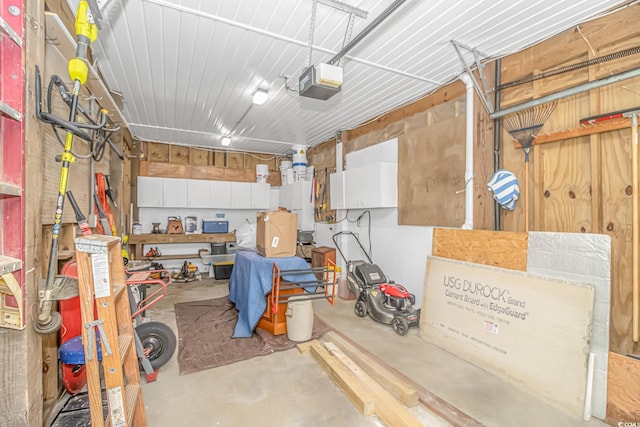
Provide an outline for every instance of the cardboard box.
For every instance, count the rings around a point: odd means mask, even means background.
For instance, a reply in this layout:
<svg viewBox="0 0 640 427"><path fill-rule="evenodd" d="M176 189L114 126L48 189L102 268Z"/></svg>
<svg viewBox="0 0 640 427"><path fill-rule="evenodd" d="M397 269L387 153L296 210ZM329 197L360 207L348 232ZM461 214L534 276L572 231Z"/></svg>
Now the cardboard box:
<svg viewBox="0 0 640 427"><path fill-rule="evenodd" d="M286 212L259 212L257 216L256 249L259 254L266 257L284 257L295 256L296 252L297 234L297 214L293 214Z"/></svg>

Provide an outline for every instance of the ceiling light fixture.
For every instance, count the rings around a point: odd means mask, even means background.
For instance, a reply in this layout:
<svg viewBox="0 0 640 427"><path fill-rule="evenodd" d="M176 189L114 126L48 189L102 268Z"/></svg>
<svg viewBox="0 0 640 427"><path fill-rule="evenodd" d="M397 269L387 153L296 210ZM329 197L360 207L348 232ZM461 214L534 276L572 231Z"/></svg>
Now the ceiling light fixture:
<svg viewBox="0 0 640 427"><path fill-rule="evenodd" d="M229 146L231 143L231 138L228 136L224 136L221 141L221 145L224 146Z"/></svg>
<svg viewBox="0 0 640 427"><path fill-rule="evenodd" d="M264 104L266 101L268 97L268 93L266 90L262 89L257 89L252 98L253 104L260 105Z"/></svg>

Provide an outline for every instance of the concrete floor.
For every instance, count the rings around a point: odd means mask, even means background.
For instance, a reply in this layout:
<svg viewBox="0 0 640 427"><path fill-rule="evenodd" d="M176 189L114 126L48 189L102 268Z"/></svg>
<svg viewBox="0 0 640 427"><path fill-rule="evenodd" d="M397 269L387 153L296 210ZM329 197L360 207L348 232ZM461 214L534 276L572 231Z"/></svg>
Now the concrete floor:
<svg viewBox="0 0 640 427"><path fill-rule="evenodd" d="M177 353L161 370L157 381L142 386L149 425L157 427L183 425L200 426L384 426L376 416L363 417L310 355L303 355L293 349L183 376L178 373ZM553 408L520 389L491 375L418 337L418 329L413 327L405 337L397 336L389 326L366 319L357 318L353 312L353 301L336 300L334 307L324 301L314 301L314 310L324 321L424 387L487 426L559 426L606 426L603 422L593 418L590 422L578 421ZM177 332L173 303L221 297L228 294L228 282L206 279L201 281L171 284L166 298L150 310L150 319L168 324ZM447 426L446 422L419 406L410 410L424 425Z"/></svg>

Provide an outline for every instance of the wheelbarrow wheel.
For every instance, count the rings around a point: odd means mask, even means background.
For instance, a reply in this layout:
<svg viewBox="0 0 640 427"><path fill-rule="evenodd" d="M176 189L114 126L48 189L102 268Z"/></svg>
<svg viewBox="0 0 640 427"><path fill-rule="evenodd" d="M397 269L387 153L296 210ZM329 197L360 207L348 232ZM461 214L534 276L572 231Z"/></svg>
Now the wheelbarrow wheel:
<svg viewBox="0 0 640 427"><path fill-rule="evenodd" d="M159 322L145 322L136 327L136 331L142 343L143 348L154 370L158 369L167 363L171 358L176 350L177 342L175 334L166 324Z"/></svg>

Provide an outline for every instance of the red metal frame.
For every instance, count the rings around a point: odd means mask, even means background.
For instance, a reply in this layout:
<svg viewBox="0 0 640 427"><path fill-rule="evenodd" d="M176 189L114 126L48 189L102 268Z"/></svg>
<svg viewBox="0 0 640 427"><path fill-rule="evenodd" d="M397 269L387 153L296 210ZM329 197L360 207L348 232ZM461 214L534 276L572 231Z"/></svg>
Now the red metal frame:
<svg viewBox="0 0 640 427"><path fill-rule="evenodd" d="M166 294L167 287L171 282L171 273L167 270L156 270L133 272L125 271L128 276L126 283L129 285L159 285L160 287L140 301L137 305L138 310L131 315L132 319L133 319L140 314L164 298ZM151 277L154 274L159 274L160 278L156 279Z"/></svg>
<svg viewBox="0 0 640 427"><path fill-rule="evenodd" d="M2 218L0 237L3 255L22 260L23 268L13 273L23 292L23 308L26 299L24 266L25 256L25 215L24 178L25 161L24 120L25 75L24 70L24 41L20 47L9 37L3 35L0 39L0 99L22 115L22 120L18 121L4 114L0 115L0 127L2 139L2 168L0 179L5 183L13 184L21 189L21 195L17 196L2 194L0 203ZM24 40L24 6L22 0L0 0L0 15L22 40ZM15 299L7 298L7 304L15 303ZM17 15L12 15L9 11L10 6L12 11L18 11ZM23 323L25 320L27 310L23 310Z"/></svg>

